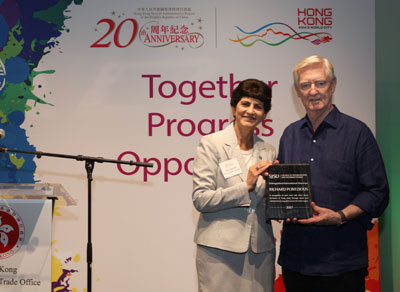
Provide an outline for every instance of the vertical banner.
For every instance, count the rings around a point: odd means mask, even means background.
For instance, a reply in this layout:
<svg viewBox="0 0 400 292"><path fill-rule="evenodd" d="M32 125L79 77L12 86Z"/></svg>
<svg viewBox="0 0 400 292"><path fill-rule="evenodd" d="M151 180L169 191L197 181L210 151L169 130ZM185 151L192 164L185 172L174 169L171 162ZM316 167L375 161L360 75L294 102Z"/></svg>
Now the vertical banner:
<svg viewBox="0 0 400 292"><path fill-rule="evenodd" d="M23 199L0 199L0 285L1 291L8 292L51 291L51 234L52 224L52 200Z"/></svg>
<svg viewBox="0 0 400 292"><path fill-rule="evenodd" d="M374 0L335 1L327 0L274 1L270 0L235 1L223 0L187 1L163 0L132 1L80 0L46 0L40 1L2 0L0 4L0 128L5 130L6 136L0 143L2 147L146 162L153 163L153 168L108 164L96 164L93 173L92 223L93 259L93 289L97 291L125 290L130 291L197 291L193 237L198 215L192 204L192 169L195 150L201 136L224 129L231 121L230 97L233 89L243 79L256 78L264 81L272 87L272 109L257 130L257 135L278 149L279 139L285 126L305 115L303 107L293 88L291 70L300 59L312 55L321 55L333 62L338 81L333 101L339 110L360 119L375 132L375 22ZM6 153L0 155L0 179L4 182L41 182L62 184L78 203L76 207L55 209L53 256L53 291L81 291L86 288L87 196L87 182L84 164L80 161ZM284 291L280 268L276 265L276 292ZM273 226L279 254L281 224L274 222ZM371 268L379 272L378 262L373 262ZM372 292L378 292L377 288L367 288Z"/></svg>

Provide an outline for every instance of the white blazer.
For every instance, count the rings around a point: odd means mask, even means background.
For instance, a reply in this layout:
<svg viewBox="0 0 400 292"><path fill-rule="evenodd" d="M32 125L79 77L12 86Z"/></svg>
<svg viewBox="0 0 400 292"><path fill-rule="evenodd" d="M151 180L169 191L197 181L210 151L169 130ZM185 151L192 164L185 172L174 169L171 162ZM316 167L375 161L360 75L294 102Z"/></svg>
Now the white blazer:
<svg viewBox="0 0 400 292"><path fill-rule="evenodd" d="M193 168L193 188L192 199L195 207L200 213L199 219L194 238L195 243L206 246L243 254L248 250L250 242L253 252L258 253L264 252L275 248L275 243L271 223L266 221L264 200L265 180L260 176L254 191L248 192L246 181L248 169L238 145L232 122L227 128L221 131L202 137L198 146ZM275 149L261 139L254 135L253 158L256 162L263 160L275 161L276 156ZM241 167L241 174L225 179L221 171L220 162L236 159Z"/></svg>

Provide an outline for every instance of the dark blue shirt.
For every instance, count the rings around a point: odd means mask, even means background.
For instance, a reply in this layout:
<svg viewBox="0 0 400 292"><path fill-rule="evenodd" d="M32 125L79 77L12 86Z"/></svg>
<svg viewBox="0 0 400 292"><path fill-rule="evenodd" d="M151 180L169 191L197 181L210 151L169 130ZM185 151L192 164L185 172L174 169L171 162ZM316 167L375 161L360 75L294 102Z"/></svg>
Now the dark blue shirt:
<svg viewBox="0 0 400 292"><path fill-rule="evenodd" d="M305 225L289 223L284 223L278 263L285 268L306 275L318 275L333 276L345 272L367 267L368 263L367 230L373 227L371 222L372 218L380 216L388 204L389 198L389 189L383 162L377 143L371 131L363 122L342 113L335 107L324 120L315 132L307 116L300 120L289 125L285 130L280 141L278 160L281 164L294 163L310 163L312 199L318 206L328 208L335 211L343 209L350 204L354 204L362 209L365 214L340 226L327 226Z"/></svg>

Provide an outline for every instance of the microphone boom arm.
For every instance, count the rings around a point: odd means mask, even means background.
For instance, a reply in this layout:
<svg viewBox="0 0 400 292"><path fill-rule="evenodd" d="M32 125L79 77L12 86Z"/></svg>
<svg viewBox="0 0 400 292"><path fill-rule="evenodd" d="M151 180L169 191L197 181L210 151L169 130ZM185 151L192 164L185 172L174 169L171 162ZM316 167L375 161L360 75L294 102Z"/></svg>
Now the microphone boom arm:
<svg viewBox="0 0 400 292"><path fill-rule="evenodd" d="M33 152L18 150L10 149L2 147L0 147L0 153L17 153L32 154L36 156L39 160L42 156L58 157L59 158L74 159L78 161L91 161L101 163L105 162L109 163L124 164L139 166L146 167L151 167L154 165L151 163L139 162L122 160L106 159L102 157L96 157L80 155L69 155L65 154L51 153L39 151Z"/></svg>

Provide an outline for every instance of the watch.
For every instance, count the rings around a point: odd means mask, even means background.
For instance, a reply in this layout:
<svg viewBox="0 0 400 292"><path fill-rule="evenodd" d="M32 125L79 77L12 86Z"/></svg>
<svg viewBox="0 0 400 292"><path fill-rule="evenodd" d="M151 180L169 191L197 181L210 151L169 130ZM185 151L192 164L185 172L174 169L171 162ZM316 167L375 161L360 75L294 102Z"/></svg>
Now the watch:
<svg viewBox="0 0 400 292"><path fill-rule="evenodd" d="M338 225L339 226L347 222L347 219L345 215L342 210L338 210L337 213L340 215L341 221Z"/></svg>

